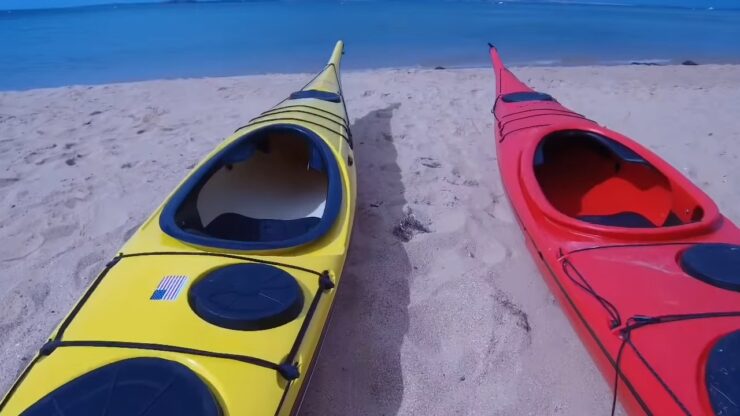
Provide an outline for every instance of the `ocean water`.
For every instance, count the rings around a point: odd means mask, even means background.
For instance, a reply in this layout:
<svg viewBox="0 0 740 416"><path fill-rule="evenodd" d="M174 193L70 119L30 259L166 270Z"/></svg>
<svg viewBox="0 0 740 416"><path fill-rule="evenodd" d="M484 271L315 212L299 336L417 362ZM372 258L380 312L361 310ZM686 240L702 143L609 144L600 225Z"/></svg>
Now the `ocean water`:
<svg viewBox="0 0 740 416"><path fill-rule="evenodd" d="M486 41L496 43L508 63L541 65L610 64L634 62L674 63L689 59L702 63L740 63L740 10L662 6L639 6L478 1L408 0L329 1L311 0L277 1L164 3L104 5L76 8L0 11L0 89L4 90L168 78L235 75L274 72L315 71L323 65L336 39L346 40L345 69L410 66L433 67L487 66L488 62Z"/></svg>

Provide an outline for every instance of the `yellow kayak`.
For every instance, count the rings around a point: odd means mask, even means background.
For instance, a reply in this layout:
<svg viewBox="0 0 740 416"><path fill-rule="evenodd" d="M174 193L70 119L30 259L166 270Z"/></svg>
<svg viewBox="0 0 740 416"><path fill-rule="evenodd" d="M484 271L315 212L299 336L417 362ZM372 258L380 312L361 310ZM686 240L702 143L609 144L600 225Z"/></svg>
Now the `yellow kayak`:
<svg viewBox="0 0 740 416"><path fill-rule="evenodd" d="M11 388L0 406L0 415L104 415L108 416L159 415L285 415L297 412L326 329L348 249L356 202L356 179L350 130L339 78L343 43L338 41L327 67L303 88L236 131L199 164L111 260Z"/></svg>

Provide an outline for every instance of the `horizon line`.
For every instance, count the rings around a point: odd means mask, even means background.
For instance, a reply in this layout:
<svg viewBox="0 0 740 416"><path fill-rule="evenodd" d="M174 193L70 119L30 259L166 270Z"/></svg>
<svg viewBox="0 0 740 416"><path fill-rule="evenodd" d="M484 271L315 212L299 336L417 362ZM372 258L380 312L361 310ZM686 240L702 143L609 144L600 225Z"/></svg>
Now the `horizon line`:
<svg viewBox="0 0 740 416"><path fill-rule="evenodd" d="M58 7L48 7L13 9L0 9L0 14L53 12L58 11L71 11L83 9L98 9L124 7L153 6L190 4L213 4L244 3L291 2L296 0L159 0L142 0L130 2L116 2L96 4L62 6ZM736 7L708 6L708 7L673 5L641 4L630 4L615 2L608 0L593 3L583 0L458 0L462 2L490 3L493 5L510 4L533 5L552 5L598 7L616 7L646 9L699 10L710 11L740 11L740 6ZM320 0L342 2L351 0ZM434 0L432 1L449 2L449 0ZM381 2L388 0L369 0ZM363 0L360 2L367 2L368 0Z"/></svg>

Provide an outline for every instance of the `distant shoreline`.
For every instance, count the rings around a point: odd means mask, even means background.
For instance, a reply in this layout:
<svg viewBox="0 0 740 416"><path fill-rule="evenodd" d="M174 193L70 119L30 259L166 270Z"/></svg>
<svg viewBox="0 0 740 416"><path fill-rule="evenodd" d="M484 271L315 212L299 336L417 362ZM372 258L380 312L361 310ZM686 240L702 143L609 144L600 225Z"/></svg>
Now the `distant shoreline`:
<svg viewBox="0 0 740 416"><path fill-rule="evenodd" d="M226 81L230 79L261 77L267 78L276 77L304 77L312 71L300 71L298 72L273 72L238 74L218 76L176 77L170 77L149 79L125 80L101 83L75 83L60 85L18 89L0 89L0 94L23 93L36 90L47 90L77 88L97 88L109 86L132 85L138 84L166 82L186 82L204 80L219 80ZM641 62L635 62L615 64L561 65L549 65L513 64L508 66L519 70L523 69L540 70L588 69L615 68L630 68L638 71L651 67L667 69L672 68L718 68L737 67L740 72L740 63L709 63L705 64L699 63L695 65L680 63L663 63ZM435 67L429 66L403 66L372 68L364 68L342 69L343 74L369 74L407 72L417 72L424 73L428 72L459 71L464 72L481 70L486 71L490 70L489 65L449 66L440 66Z"/></svg>
<svg viewBox="0 0 740 416"><path fill-rule="evenodd" d="M590 2L583 0L499 0L489 2L492 7L510 5L539 6L549 5L554 6L597 7L613 7L643 9L689 10L733 11L740 11L740 7L707 6L705 7L674 5L642 4L629 4L617 1L608 0L596 2ZM57 7L35 7L4 9L0 8L0 16L4 13L47 12L88 9L151 6L206 4L226 4L231 3L240 4L258 3L265 0L165 0L161 1L143 0L130 2L116 2L97 4L74 5ZM428 1L446 1L444 0L424 0ZM374 0L380 2L383 0Z"/></svg>

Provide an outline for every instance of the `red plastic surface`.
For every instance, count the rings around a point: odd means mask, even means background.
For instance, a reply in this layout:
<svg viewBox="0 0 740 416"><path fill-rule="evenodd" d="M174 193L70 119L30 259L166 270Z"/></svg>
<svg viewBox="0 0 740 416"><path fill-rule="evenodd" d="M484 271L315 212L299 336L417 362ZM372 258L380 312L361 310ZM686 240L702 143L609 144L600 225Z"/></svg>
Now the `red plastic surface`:
<svg viewBox="0 0 740 416"><path fill-rule="evenodd" d="M740 230L719 212L715 203L675 169L650 151L627 137L603 127L553 101L504 102L500 97L509 93L532 91L504 66L495 48L490 50L496 76L495 135L499 165L505 190L525 236L527 245L551 290L559 301L583 343L610 384L614 381L617 356L623 341L620 334L632 317L740 311L740 293L711 286L684 273L677 262L681 252L695 243L718 242L740 244ZM629 414L696 415L713 414L706 390L704 368L711 346L721 337L740 328L740 316L695 319L647 326L633 330L620 362L619 398ZM563 146L567 151L550 153L546 164L535 166L535 155L542 139L557 131L576 130L593 132L622 144L644 159L648 163L625 163L615 166L615 160L586 148ZM609 215L622 212L636 212L653 223L653 228L627 228L589 223L578 219L581 215ZM596 297L583 288L585 282L596 293L615 307L620 317L618 328L611 328L612 317ZM681 225L663 226L671 213L681 221ZM605 403L606 414L611 403Z"/></svg>

